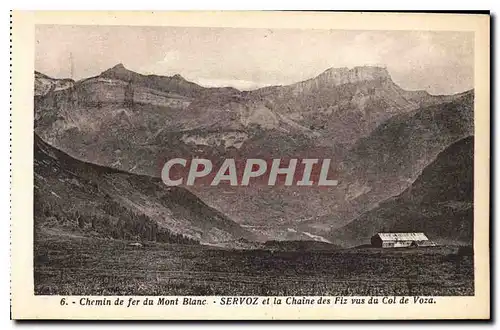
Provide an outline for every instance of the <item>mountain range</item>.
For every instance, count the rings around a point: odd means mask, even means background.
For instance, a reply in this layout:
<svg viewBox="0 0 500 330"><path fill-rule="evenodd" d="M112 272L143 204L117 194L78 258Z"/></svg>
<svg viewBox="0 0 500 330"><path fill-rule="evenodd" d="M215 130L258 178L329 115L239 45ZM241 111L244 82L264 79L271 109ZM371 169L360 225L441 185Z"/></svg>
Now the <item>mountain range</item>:
<svg viewBox="0 0 500 330"><path fill-rule="evenodd" d="M412 203L418 211L418 200L438 189L426 173L439 170L436 164L441 157L451 157L456 162L464 160L453 155L462 153L471 158L474 152L466 145L458 143L474 135L473 115L474 91L453 95L431 95L424 91L405 91L395 83L386 69L378 67L331 68L311 79L285 86L272 86L250 91L240 91L233 88L207 88L188 81L178 74L173 76L143 75L129 70L120 64L96 76L79 81L54 79L35 71L35 132L46 144L58 149L75 160L140 177L158 178L165 160L176 157L203 157L221 161L227 158L330 158L339 181L339 186L323 188L250 185L246 187L216 186L189 186L189 195L200 199L205 206L231 223L224 235L203 236L201 227L187 222L181 227L166 223L165 228L202 241L213 242L244 237L253 240L293 240L310 239L350 246L366 240L367 235L396 224L393 218L376 217L382 205L395 210ZM433 230L427 235L434 239L470 241L471 230L458 231ZM408 195L407 190L418 182L429 189L418 190L422 196ZM448 205L472 205L472 195L456 203L451 194ZM415 213L404 222L418 224L429 217ZM454 213L443 213L433 221L449 223ZM459 223L471 222L472 213L464 210ZM457 180L472 180L465 172L457 170ZM402 222L393 228L417 229ZM155 195L168 188L160 184L155 187ZM444 184L454 190L452 179ZM401 198L400 202L388 203L395 198ZM151 220L159 224L161 216ZM372 225L363 227L364 221Z"/></svg>

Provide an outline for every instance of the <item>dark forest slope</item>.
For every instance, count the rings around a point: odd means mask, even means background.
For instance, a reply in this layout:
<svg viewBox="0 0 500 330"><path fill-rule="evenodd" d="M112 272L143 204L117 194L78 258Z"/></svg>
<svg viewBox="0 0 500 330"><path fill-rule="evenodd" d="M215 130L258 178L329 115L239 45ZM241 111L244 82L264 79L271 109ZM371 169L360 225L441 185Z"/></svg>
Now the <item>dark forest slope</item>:
<svg viewBox="0 0 500 330"><path fill-rule="evenodd" d="M39 228L54 228L69 231L79 231L92 235L96 234L116 238L188 243L193 240L210 243L242 238L248 238L248 232L219 212L209 207L186 189L166 187L160 179L128 173L79 161L52 147L35 135L34 163L35 225Z"/></svg>
<svg viewBox="0 0 500 330"><path fill-rule="evenodd" d="M387 200L374 209L363 214L355 220L333 233L332 241L350 245L366 243L372 235L379 231L400 232L425 232L430 238L439 242L452 243L471 243L473 236L473 170L474 138L470 136L455 143L439 154L437 158L424 169L422 173L413 184L397 197Z"/></svg>

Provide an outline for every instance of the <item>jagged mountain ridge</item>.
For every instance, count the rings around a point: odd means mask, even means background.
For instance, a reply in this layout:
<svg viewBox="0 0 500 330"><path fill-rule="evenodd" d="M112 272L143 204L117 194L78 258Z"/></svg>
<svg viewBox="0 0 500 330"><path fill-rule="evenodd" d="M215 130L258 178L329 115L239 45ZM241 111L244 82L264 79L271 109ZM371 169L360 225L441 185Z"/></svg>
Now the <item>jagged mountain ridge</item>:
<svg viewBox="0 0 500 330"><path fill-rule="evenodd" d="M287 86L268 87L249 92L250 98L254 100L259 100L277 113L317 133L328 145L332 142L346 149L350 147L358 138L369 135L372 130L381 123L394 115L408 112L429 105L443 102L451 98L444 96L433 96L424 91L405 91L392 81L390 74L385 68L364 66L351 68L330 68L316 77Z"/></svg>
<svg viewBox="0 0 500 330"><path fill-rule="evenodd" d="M36 97L36 128L41 136L69 152L64 142L72 138L87 140L97 138L89 136L100 129L100 135L112 135L114 130L130 138L133 145L165 146L168 150L172 140L182 140L186 147L176 143L175 149L185 149L190 153L199 147L202 153L220 146L220 141L227 141L226 135L238 134L240 138L236 144L229 142L229 147L234 146L244 158L257 152L279 155L284 150L291 155L316 148L319 155L332 148L332 158L340 158L358 138L366 136L380 123L393 115L418 109L420 99L422 104L432 103L445 98L441 97L426 98L425 93L404 91L395 85L385 69L367 67L335 70L331 69L315 78L288 86L277 86L244 93L233 90L228 94L226 89L205 89L205 96L192 97L192 93L204 88L195 84L194 92L182 94L176 93L179 88L154 89L155 81L161 78L169 84L173 82L187 82L182 78L139 75L119 65L104 72L99 76L77 82L73 88L51 92L49 96ZM153 174L151 166L137 162L122 169L128 170L140 166L144 173ZM288 94L299 86L312 83L322 91L301 88L302 92L294 96ZM125 91L131 83L133 91L133 106L126 106ZM110 157L95 150L90 151L95 157L88 159L93 162ZM120 143L123 137L103 136L103 141ZM221 153L223 157L228 148L228 144L224 144ZM114 156L111 164L123 161ZM131 128L123 126L133 126L133 132L126 132ZM266 146L272 141L274 146ZM79 146L84 150L89 147ZM295 145L292 149L290 143Z"/></svg>
<svg viewBox="0 0 500 330"><path fill-rule="evenodd" d="M203 87L186 80L181 76L177 74L173 76L144 75L128 70L121 63L101 73L99 77L119 80L136 85L145 86L152 89L164 92L172 93L176 93L183 96L192 97L198 96L204 89Z"/></svg>
<svg viewBox="0 0 500 330"><path fill-rule="evenodd" d="M168 188L157 178L129 173L80 161L54 148L35 135L34 150L35 225L72 231L79 230L89 234L99 234L109 237L172 242L191 242L214 243L253 238L248 232L219 212L209 207L186 189L174 187Z"/></svg>

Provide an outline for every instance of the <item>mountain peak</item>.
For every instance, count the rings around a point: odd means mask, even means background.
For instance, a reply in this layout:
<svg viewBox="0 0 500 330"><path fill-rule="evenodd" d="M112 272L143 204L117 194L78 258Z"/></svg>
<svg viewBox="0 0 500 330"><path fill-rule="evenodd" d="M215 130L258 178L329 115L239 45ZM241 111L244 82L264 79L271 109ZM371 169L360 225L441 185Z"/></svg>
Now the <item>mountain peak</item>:
<svg viewBox="0 0 500 330"><path fill-rule="evenodd" d="M116 73L131 72L121 63L120 63L104 71L103 74L106 73Z"/></svg>
<svg viewBox="0 0 500 330"><path fill-rule="evenodd" d="M115 70L126 69L124 65L121 63L120 63L116 65L111 68L111 70Z"/></svg>
<svg viewBox="0 0 500 330"><path fill-rule="evenodd" d="M128 69L121 63L120 63L106 70L101 73L101 76L112 78L125 80L125 81L129 80L134 79L134 76L140 76L140 74L136 72L132 71ZM176 74L170 77L166 76L162 76L152 75L153 76L168 78L177 80L186 81L180 74Z"/></svg>
<svg viewBox="0 0 500 330"><path fill-rule="evenodd" d="M350 83L354 83L362 81L379 80L390 80L391 78L389 73L385 67L369 66L357 66L350 69L346 67L338 68L330 68L320 74L317 78L331 82L336 85L341 84Z"/></svg>
<svg viewBox="0 0 500 330"><path fill-rule="evenodd" d="M193 96L203 90L204 88L187 80L178 74L171 76L165 76L153 74L145 75L128 69L121 63L120 63L102 72L98 77L116 80L120 80L127 83L132 83L139 86L140 85L152 89L156 89L161 91L175 93L186 96Z"/></svg>
<svg viewBox="0 0 500 330"><path fill-rule="evenodd" d="M132 80L134 75L138 74L134 72L129 70L121 63L120 63L116 65L107 70L103 71L101 74L102 77L124 80L124 81L128 81Z"/></svg>

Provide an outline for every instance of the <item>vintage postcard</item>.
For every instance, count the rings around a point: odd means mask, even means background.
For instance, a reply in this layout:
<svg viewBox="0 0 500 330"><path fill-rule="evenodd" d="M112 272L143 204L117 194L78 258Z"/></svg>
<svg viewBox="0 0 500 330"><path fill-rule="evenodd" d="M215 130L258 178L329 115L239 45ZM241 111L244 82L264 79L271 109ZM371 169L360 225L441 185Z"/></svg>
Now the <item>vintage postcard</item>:
<svg viewBox="0 0 500 330"><path fill-rule="evenodd" d="M489 319L490 313L489 232L489 96L489 14L282 12L16 12L12 12L12 278L12 319L316 320L419 319Z"/></svg>

